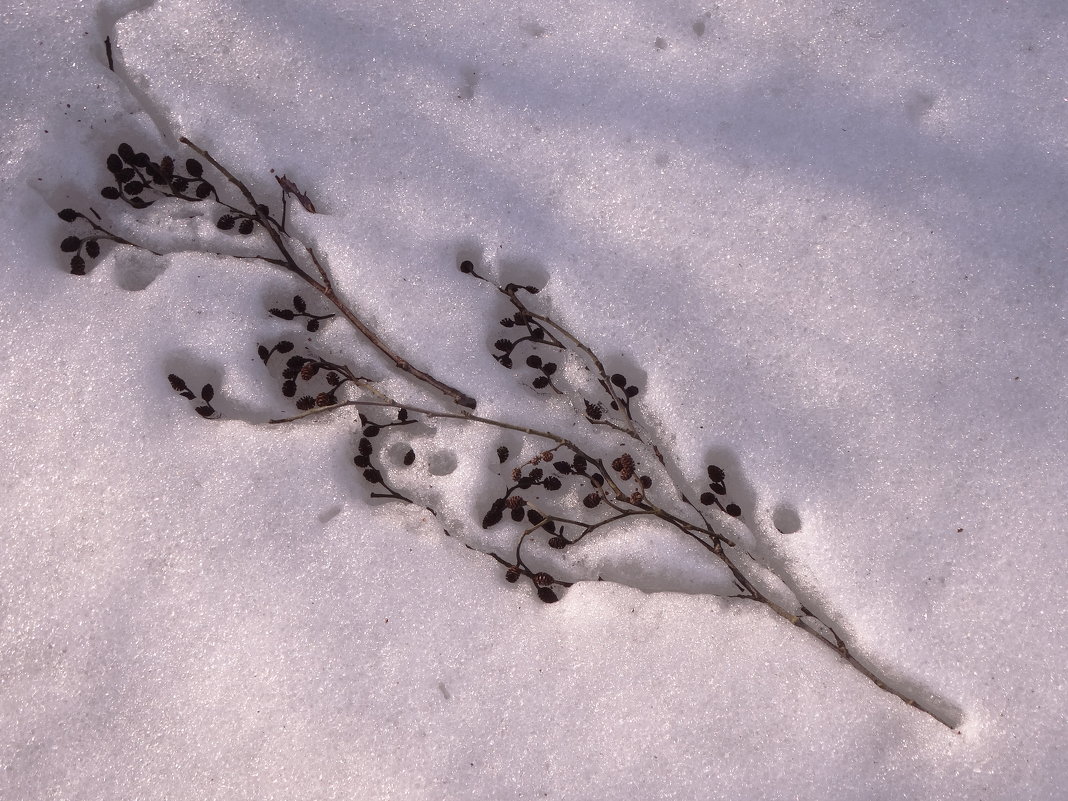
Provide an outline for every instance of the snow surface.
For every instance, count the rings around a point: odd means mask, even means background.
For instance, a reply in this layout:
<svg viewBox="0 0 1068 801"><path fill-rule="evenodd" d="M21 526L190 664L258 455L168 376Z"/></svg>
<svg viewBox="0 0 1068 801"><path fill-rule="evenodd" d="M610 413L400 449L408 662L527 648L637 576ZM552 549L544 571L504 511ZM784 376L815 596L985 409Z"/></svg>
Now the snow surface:
<svg viewBox="0 0 1068 801"><path fill-rule="evenodd" d="M1067 6L1061 1L751 3L281 0L7 1L3 7L2 270L3 547L0 551L0 799L481 799L486 798L1063 799L1066 734L1068 463ZM351 463L353 434L341 418L282 428L249 424L276 414L254 346L294 330L265 312L298 288L285 274L223 257L114 250L87 279L68 276L56 246L67 230L54 211L94 204L106 154L125 139L158 155L179 135L197 140L267 195L273 169L298 181L324 213L293 218L331 263L340 289L402 351L480 397L480 412L536 423L545 404L489 359L499 302L455 270L458 253L478 254L489 270L544 279L552 312L645 386L640 408L690 477L715 458L730 467L756 532L848 634L852 646L887 675L957 704L964 723L954 732L878 690L829 650L760 607L715 597L694 553L638 528L592 542L585 558L660 593L608 582L579 584L550 607L412 509L371 505ZM486 535L470 522L488 496L476 489L500 436L442 425L426 456L458 463L433 489L471 543ZM169 371L216 384L227 423L205 423L166 384ZM187 243L213 236L211 222L154 209L127 224ZM364 353L338 324L317 341ZM105 63L106 34L132 90Z"/></svg>

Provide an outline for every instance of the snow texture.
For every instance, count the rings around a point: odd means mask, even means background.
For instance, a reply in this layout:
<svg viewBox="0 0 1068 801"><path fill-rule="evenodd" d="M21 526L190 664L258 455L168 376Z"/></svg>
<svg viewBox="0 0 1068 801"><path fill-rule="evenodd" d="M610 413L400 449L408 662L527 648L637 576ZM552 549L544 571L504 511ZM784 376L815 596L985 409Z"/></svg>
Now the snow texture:
<svg viewBox="0 0 1068 801"><path fill-rule="evenodd" d="M0 270L3 546L0 550L0 799L590 799L1057 799L1065 786L1068 553L1068 216L1068 6L1058 0L1025 3L871 0L841 5L763 0L742 3L311 0L63 0L55 4L10 0L3 6ZM689 477L715 459L736 475L748 517L765 546L842 625L854 649L891 678L950 699L964 714L955 732L882 692L820 644L761 607L716 597L700 554L636 528L590 543L583 558L632 582L581 583L550 607L412 508L370 504L352 463L353 431L342 419L278 428L251 423L277 414L255 346L294 329L265 313L299 288L285 273L219 256L114 249L87 278L69 277L57 246L66 229L54 213L67 206L99 208L104 157L122 140L159 154L183 134L209 149L265 196L277 193L270 170L299 182L323 214L293 213L294 224L330 261L340 290L405 354L455 379L489 414L537 423L545 404L489 358L499 302L455 269L458 255L473 254L493 272L543 282L553 313L644 386L639 406ZM480 481L500 436L444 426L427 442L446 518L476 516ZM126 218L132 228L178 241L210 241L212 223L168 208ZM225 422L205 423L166 385L168 372L216 385ZM364 354L340 325L315 341ZM115 43L116 73L108 70L103 38Z"/></svg>

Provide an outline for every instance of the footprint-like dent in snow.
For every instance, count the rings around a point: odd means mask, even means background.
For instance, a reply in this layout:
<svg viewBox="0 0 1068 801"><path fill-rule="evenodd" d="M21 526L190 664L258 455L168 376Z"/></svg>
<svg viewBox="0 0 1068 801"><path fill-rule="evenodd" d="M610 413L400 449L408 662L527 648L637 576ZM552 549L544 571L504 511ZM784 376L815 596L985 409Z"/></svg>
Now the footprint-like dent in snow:
<svg viewBox="0 0 1068 801"><path fill-rule="evenodd" d="M465 100L470 100L474 98L480 78L480 74L478 70L472 66L467 66L461 69L461 84L457 92L458 99Z"/></svg>
<svg viewBox="0 0 1068 801"><path fill-rule="evenodd" d="M318 514L318 520L320 524L325 524L340 514L343 508L340 504L335 504L322 511Z"/></svg>
<svg viewBox="0 0 1068 801"><path fill-rule="evenodd" d="M114 252L114 268L113 272L115 283L122 289L133 292L144 290L163 274L166 268L166 259L144 251L124 248Z"/></svg>
<svg viewBox="0 0 1068 801"><path fill-rule="evenodd" d="M773 513L773 524L778 531L784 534L792 534L798 532L801 528L801 519L799 514L796 509L789 505L784 504L777 507Z"/></svg>
<svg viewBox="0 0 1068 801"><path fill-rule="evenodd" d="M666 50L668 47L668 41L663 37L657 37L654 42L655 49L660 50Z"/></svg>
<svg viewBox="0 0 1068 801"><path fill-rule="evenodd" d="M438 476L443 476L448 475L455 471L458 464L457 458L454 452L450 450L439 450L430 454L427 461L428 470L431 475Z"/></svg>
<svg viewBox="0 0 1068 801"><path fill-rule="evenodd" d="M545 287L549 279L549 272L539 260L521 257L505 257L498 260L500 279L503 284L514 283L526 286L533 286L541 289Z"/></svg>
<svg viewBox="0 0 1068 801"><path fill-rule="evenodd" d="M521 26L523 31L535 38L543 37L548 31L548 29L536 21L532 21Z"/></svg>
<svg viewBox="0 0 1068 801"><path fill-rule="evenodd" d="M931 92L919 90L914 90L910 94L905 103L905 111L908 118L915 123L919 123L928 115L935 105L938 99L937 95Z"/></svg>

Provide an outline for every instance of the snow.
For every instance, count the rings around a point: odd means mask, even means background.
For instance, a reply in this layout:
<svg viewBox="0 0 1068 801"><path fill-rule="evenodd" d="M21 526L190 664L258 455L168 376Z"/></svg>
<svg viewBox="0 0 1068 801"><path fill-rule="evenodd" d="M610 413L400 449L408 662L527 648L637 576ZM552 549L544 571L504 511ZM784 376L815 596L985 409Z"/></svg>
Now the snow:
<svg viewBox="0 0 1068 801"><path fill-rule="evenodd" d="M1052 799L1063 796L1066 735L1068 442L1065 113L1068 108L1068 15L1062 2L751 2L740 4L269 0L62 1L4 6L0 226L3 248L0 510L7 521L0 562L0 798L439 799L511 798ZM731 529L792 575L806 602L834 617L861 658L900 688L937 695L962 711L954 731L881 691L827 648L762 607L717 597L723 577L694 550L649 525L618 530L576 548L574 570L617 580L579 583L550 606L466 544L499 548L508 534L476 525L498 488L487 478L497 445L541 447L516 435L443 423L412 442L442 520L413 508L371 502L351 460L357 435L341 416L282 427L262 424L286 409L256 355L256 343L312 338L266 312L301 289L284 271L188 250L233 248L198 211L164 204L120 219L171 255L115 249L84 279L68 276L57 245L69 228L54 213L68 206L114 212L96 193L117 143L177 154L176 135L197 141L274 203L274 171L296 181L323 214L290 210L292 224L330 263L338 288L399 352L479 397L479 413L540 426L568 419L489 358L504 302L455 267L469 257L493 274L546 286L539 300L641 388L640 412L696 487L708 463L723 464L750 526ZM387 377L383 362L336 320L310 341ZM166 383L169 372L216 387L222 422L205 422ZM393 375L382 386L413 400L419 387ZM103 37L113 40L118 74L107 70Z"/></svg>

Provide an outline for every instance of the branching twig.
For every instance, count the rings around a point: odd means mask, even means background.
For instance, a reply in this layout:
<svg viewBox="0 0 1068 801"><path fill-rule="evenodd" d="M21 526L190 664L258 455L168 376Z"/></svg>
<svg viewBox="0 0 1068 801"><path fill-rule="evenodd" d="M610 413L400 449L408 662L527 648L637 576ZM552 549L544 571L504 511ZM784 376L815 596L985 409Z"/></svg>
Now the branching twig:
<svg viewBox="0 0 1068 801"><path fill-rule="evenodd" d="M958 720L945 703L925 704L889 684L853 654L836 626L804 606L796 592L784 601L761 585L755 564L780 578L788 591L796 583L776 565L760 564L716 523L743 516L741 507L729 499L726 472L716 465L707 465L708 490L697 496L634 411L639 388L620 373L609 373L596 351L568 327L527 301L540 291L531 285L499 284L480 273L469 259L460 263L460 270L496 288L515 311L500 324L521 334L496 340L494 357L503 367L514 368L518 357L534 374L529 387L569 397L583 410L576 415L590 424L591 444L523 424L475 414L475 399L401 358L337 293L328 272L313 248L285 231L285 198L291 194L312 214L312 201L284 176L278 180L283 190L282 221L278 221L243 182L206 150L184 137L179 140L210 165L240 194L247 207L223 201L196 159L187 159L183 175L169 156L154 162L124 143L107 161L115 185L103 188L102 196L142 210L161 196L193 203L210 199L224 210L216 225L249 236L258 226L267 234L277 255L239 254L236 258L260 261L289 271L324 299L400 371L455 403L453 410L398 402L348 365L312 354L298 354L289 339L257 349L267 367L277 355L287 357L281 372L281 395L293 400L299 412L271 420L274 425L345 410L355 410L361 432L353 462L371 487L370 497L418 506L437 516L436 508L402 485L381 459L380 437L394 438L409 425L430 421L451 421L521 434L546 448L507 468L511 456L504 445L497 449L504 489L484 514L483 529L510 523L519 526L513 559L487 554L504 567L508 582L527 577L543 601L557 601L555 588L573 585L539 568L534 543L544 540L551 550L564 551L591 536L638 519L657 521L699 546L723 566L737 592L729 597L760 604L820 641L876 685L952 728ZM100 241L158 252L116 233L72 208L58 214L67 223L86 222L93 233L64 238L60 249L71 254L71 272L84 274L87 260L100 257ZM303 296L295 295L290 308L271 308L270 314L285 321L299 320L312 333L335 314L311 312ZM215 418L214 389L209 383L201 390L198 414ZM559 368L561 356L586 366L585 379ZM197 396L179 376L169 376L175 391L195 403ZM623 434L638 457L619 449L618 438L598 436L608 432ZM404 469L416 463L416 451L408 445L401 460Z"/></svg>

